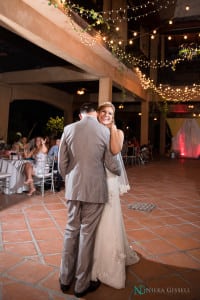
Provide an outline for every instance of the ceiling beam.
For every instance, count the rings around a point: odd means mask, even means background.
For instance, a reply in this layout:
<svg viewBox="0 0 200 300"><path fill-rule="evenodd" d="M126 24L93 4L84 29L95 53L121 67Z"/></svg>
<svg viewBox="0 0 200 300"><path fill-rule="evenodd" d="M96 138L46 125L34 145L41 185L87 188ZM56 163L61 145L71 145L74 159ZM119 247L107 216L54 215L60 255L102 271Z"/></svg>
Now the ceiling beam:
<svg viewBox="0 0 200 300"><path fill-rule="evenodd" d="M86 32L84 33L74 30L71 24L71 19L60 10L48 5L48 1L40 0L35 1L29 0L12 0L12 4L8 1L0 1L0 17L2 24L11 29L24 38L69 62L79 68L99 78L102 77L109 77L116 83L143 99L147 101L147 94L142 87L139 79L135 73L124 66L124 70L122 70L120 63L100 42L93 42L95 39Z"/></svg>
<svg viewBox="0 0 200 300"><path fill-rule="evenodd" d="M48 68L43 68L35 70L30 70L18 71L1 73L0 76L0 81L6 83L10 84L31 83L49 83L66 82L70 82L89 81L98 80L98 77L89 74L85 72L80 72L72 70L66 67L46 67Z"/></svg>

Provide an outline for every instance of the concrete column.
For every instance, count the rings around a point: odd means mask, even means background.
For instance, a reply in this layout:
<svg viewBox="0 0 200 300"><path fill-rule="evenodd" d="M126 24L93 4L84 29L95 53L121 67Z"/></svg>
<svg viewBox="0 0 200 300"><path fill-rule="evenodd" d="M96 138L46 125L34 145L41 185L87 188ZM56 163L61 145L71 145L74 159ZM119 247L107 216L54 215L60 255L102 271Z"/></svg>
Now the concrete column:
<svg viewBox="0 0 200 300"><path fill-rule="evenodd" d="M165 154L166 134L166 123L165 114L161 113L160 114L160 154L163 155Z"/></svg>
<svg viewBox="0 0 200 300"><path fill-rule="evenodd" d="M149 102L145 101L142 101L141 104L141 113L142 111L141 120L141 124L140 139L140 143L141 145L146 144L148 143L148 139L149 123Z"/></svg>
<svg viewBox="0 0 200 300"><path fill-rule="evenodd" d="M9 117L9 109L10 103L12 100L12 87L10 86L4 85L0 85L0 137L1 137L7 142L8 131Z"/></svg>
<svg viewBox="0 0 200 300"><path fill-rule="evenodd" d="M64 125L65 125L69 124L73 122L73 111L72 107L73 101L73 97L70 99L68 99L64 110Z"/></svg>
<svg viewBox="0 0 200 300"><path fill-rule="evenodd" d="M99 105L104 102L108 101L112 102L112 79L108 78L110 77L106 77L104 78L100 78L99 83L99 96L98 103Z"/></svg>
<svg viewBox="0 0 200 300"><path fill-rule="evenodd" d="M103 11L110 11L112 8L112 0L104 0L103 3Z"/></svg>
<svg viewBox="0 0 200 300"><path fill-rule="evenodd" d="M163 35L161 35L161 58L160 56L161 61L164 61L165 59L165 36Z"/></svg>

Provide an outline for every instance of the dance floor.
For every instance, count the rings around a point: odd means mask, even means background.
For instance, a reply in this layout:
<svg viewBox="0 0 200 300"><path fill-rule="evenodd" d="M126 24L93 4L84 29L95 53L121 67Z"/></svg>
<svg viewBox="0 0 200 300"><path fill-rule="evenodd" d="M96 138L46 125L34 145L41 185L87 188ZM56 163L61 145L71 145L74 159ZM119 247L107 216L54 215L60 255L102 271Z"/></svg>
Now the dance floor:
<svg viewBox="0 0 200 300"><path fill-rule="evenodd" d="M183 160L166 158L161 160L154 160L144 165L138 166L127 166L127 172L131 187L131 191L122 197L122 207L127 234L131 245L140 257L140 262L127 268L127 277L125 289L117 290L102 284L98 290L88 295L83 299L94 300L130 300L135 299L146 300L200 300L200 160L187 159ZM40 193L30 197L25 194L4 195L0 193L0 300L75 300L76 298L73 294L73 287L69 290L69 294L65 295L59 290L58 277L64 230L66 222L66 207L64 197L64 190L54 194L49 191L45 192L44 199ZM137 209L146 204L154 204L152 211ZM132 208L137 203L136 209Z"/></svg>

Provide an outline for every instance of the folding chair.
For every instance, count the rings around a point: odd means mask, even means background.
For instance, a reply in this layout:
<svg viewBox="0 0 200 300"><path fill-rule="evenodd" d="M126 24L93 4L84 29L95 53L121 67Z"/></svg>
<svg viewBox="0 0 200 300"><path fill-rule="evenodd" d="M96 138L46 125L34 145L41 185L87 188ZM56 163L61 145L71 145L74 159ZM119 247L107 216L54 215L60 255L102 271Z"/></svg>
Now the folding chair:
<svg viewBox="0 0 200 300"><path fill-rule="evenodd" d="M34 175L34 184L36 187L39 186L43 197L44 197L45 185L49 184L50 186L50 190L54 192L53 193L55 192L54 185L54 176L55 172L54 171L54 167L55 159L51 160L51 159L47 157L46 161L44 162L44 166L40 173L36 175Z"/></svg>
<svg viewBox="0 0 200 300"><path fill-rule="evenodd" d="M10 173L0 172L0 190L4 193L9 194L10 192L10 179L11 175Z"/></svg>

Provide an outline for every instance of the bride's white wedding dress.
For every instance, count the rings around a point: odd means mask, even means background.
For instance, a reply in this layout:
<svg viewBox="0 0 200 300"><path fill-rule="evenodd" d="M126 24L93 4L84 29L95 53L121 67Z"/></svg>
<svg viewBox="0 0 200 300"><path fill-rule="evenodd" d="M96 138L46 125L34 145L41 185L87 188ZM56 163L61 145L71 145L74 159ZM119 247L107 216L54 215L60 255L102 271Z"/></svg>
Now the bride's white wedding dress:
<svg viewBox="0 0 200 300"><path fill-rule="evenodd" d="M124 166L120 155L119 155L122 165L122 174L120 177L113 174L107 170L107 178L109 201L105 205L99 225L97 231L94 252L94 258L92 272L92 280L99 279L103 283L118 289L125 287L126 271L126 265L131 265L136 263L140 260L138 256L129 245L126 234L123 219L120 200L120 194L127 192L130 187L129 186Z"/></svg>

